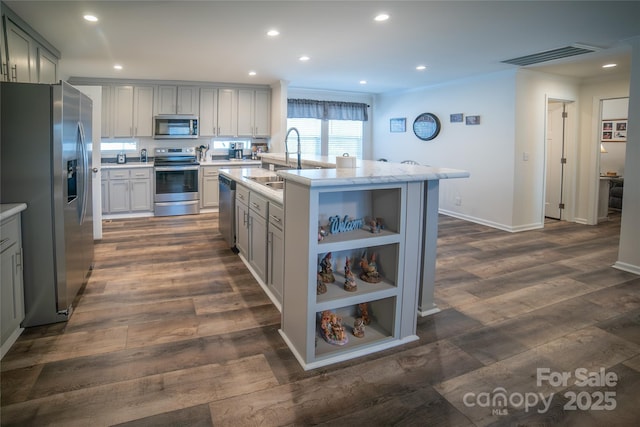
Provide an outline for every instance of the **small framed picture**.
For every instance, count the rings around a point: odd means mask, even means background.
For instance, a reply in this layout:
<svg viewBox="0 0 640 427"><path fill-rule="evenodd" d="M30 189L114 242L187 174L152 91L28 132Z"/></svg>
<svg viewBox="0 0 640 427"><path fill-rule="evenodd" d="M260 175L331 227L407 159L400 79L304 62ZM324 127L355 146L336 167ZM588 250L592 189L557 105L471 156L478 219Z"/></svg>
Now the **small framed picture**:
<svg viewBox="0 0 640 427"><path fill-rule="evenodd" d="M627 138L627 119L617 119L615 120L606 120L602 121L601 136L601 141L608 142L626 142Z"/></svg>
<svg viewBox="0 0 640 427"><path fill-rule="evenodd" d="M390 121L390 132L406 132L406 118L391 118Z"/></svg>
<svg viewBox="0 0 640 427"><path fill-rule="evenodd" d="M478 115L474 116L466 116L466 125L479 125L480 123L480 116Z"/></svg>
<svg viewBox="0 0 640 427"><path fill-rule="evenodd" d="M454 114L450 114L450 122L453 123L462 123L463 121L463 113L456 113Z"/></svg>

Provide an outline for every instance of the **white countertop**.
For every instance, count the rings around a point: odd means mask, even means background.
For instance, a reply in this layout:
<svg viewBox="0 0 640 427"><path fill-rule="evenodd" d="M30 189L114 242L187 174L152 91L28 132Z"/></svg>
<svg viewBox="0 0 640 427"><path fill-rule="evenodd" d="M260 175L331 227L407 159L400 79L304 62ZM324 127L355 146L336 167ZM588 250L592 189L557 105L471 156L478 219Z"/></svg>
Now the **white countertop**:
<svg viewBox="0 0 640 427"><path fill-rule="evenodd" d="M470 173L464 170L389 162L382 162L370 160L356 160L356 168L335 168L335 156L302 156L302 167L321 167L325 169L298 169L281 170L276 173L288 180L294 181L309 186L327 186L378 183L384 183L437 180L469 177ZM264 153L262 157L264 161L285 164L285 157L283 153ZM290 164L295 155L289 157Z"/></svg>
<svg viewBox="0 0 640 427"><path fill-rule="evenodd" d="M275 172L260 168L234 168L232 169L220 169L219 173L247 187L250 191L254 191L275 202L283 205L283 190L276 190L247 178L252 176L253 177L276 176Z"/></svg>
<svg viewBox="0 0 640 427"><path fill-rule="evenodd" d="M154 166L153 161L147 162L131 161L123 164L113 163L101 163L101 167L104 169L131 168L150 168Z"/></svg>
<svg viewBox="0 0 640 427"><path fill-rule="evenodd" d="M247 165L261 165L261 160L233 160L223 159L221 160L212 160L200 161L198 165L204 166L233 167ZM153 167L154 163L153 160L148 162L130 161L123 164L113 163L101 163L101 167L104 169L129 168L136 168Z"/></svg>
<svg viewBox="0 0 640 427"><path fill-rule="evenodd" d="M27 205L24 203L9 203L5 204L0 204L0 220L4 220L23 211L27 209Z"/></svg>
<svg viewBox="0 0 640 427"><path fill-rule="evenodd" d="M261 165L261 160L252 160L248 159L238 160L230 160L226 159L218 160L212 160L208 159L205 161L201 161L199 162L201 166L223 166L234 167L246 165Z"/></svg>

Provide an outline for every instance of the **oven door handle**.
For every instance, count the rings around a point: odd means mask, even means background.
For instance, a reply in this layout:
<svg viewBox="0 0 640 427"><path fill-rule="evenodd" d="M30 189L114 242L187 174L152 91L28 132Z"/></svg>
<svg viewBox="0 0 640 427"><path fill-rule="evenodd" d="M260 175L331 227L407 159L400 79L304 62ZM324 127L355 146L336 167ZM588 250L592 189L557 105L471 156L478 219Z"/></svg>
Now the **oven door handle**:
<svg viewBox="0 0 640 427"><path fill-rule="evenodd" d="M199 166L156 166L154 170L162 172L167 171L174 171L199 170Z"/></svg>

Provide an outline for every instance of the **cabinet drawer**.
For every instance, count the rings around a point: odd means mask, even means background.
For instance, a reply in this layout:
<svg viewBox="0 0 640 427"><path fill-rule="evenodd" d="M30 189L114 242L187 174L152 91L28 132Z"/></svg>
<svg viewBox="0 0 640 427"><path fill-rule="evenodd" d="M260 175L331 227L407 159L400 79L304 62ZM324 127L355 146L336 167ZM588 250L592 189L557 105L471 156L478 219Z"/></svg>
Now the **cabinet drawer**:
<svg viewBox="0 0 640 427"><path fill-rule="evenodd" d="M114 179L129 179L129 169L111 169L108 171L109 179L113 180Z"/></svg>
<svg viewBox="0 0 640 427"><path fill-rule="evenodd" d="M264 198L256 193L251 192L249 198L249 208L260 216L266 219L268 211L268 201Z"/></svg>
<svg viewBox="0 0 640 427"><path fill-rule="evenodd" d="M282 207L274 203L269 203L269 221L270 225L273 225L282 230L284 225L284 212Z"/></svg>
<svg viewBox="0 0 640 427"><path fill-rule="evenodd" d="M245 204L249 204L249 190L245 187L238 185L236 187L236 199L241 202Z"/></svg>
<svg viewBox="0 0 640 427"><path fill-rule="evenodd" d="M202 170L203 176L214 176L218 175L218 168L216 167L202 167Z"/></svg>
<svg viewBox="0 0 640 427"><path fill-rule="evenodd" d="M150 174L151 170L150 168L138 168L134 169L130 169L130 178L142 179L143 178L150 178Z"/></svg>

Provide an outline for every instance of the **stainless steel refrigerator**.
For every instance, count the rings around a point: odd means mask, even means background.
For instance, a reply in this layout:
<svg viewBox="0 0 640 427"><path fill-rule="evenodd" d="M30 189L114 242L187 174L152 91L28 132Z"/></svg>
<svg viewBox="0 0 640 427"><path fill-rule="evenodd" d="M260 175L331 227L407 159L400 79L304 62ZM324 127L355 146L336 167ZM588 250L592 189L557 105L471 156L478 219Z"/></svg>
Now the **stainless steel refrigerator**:
<svg viewBox="0 0 640 427"><path fill-rule="evenodd" d="M0 203L24 202L28 207L22 214L25 319L22 325L27 327L65 321L71 316L74 299L88 278L92 266L94 253L91 184L92 100L65 81L54 85L4 82L0 86L1 106L1 134Z"/></svg>

